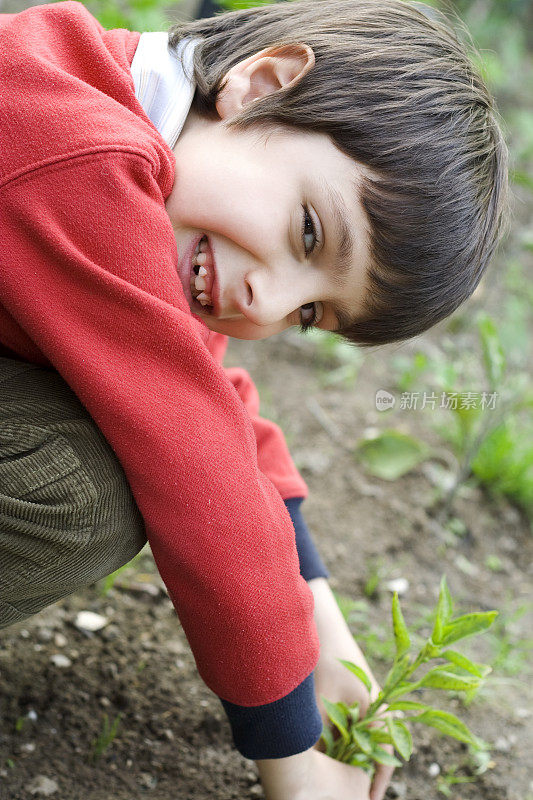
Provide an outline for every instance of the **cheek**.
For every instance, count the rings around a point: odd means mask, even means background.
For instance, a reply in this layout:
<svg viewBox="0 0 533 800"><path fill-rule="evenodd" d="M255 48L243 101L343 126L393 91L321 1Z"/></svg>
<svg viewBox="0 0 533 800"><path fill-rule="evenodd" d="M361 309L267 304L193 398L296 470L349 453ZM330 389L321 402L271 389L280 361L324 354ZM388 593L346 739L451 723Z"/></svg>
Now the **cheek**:
<svg viewBox="0 0 533 800"><path fill-rule="evenodd" d="M226 320L218 320L211 317L202 318L208 328L213 331L229 336L229 337L244 340L262 340L279 333L290 326L282 322L274 325L264 326L258 326L244 319Z"/></svg>

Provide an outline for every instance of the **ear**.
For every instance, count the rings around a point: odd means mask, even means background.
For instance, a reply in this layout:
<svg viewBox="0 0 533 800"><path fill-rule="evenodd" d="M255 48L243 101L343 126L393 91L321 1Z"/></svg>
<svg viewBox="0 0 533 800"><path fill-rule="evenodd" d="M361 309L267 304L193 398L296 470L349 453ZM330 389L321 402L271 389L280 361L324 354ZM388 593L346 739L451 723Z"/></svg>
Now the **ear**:
<svg viewBox="0 0 533 800"><path fill-rule="evenodd" d="M255 54L233 66L225 76L226 84L218 96L216 104L217 111L221 119L226 119L240 112L248 104L280 89L289 87L295 84L314 66L315 60L314 52L306 43L297 43L287 45L270 47Z"/></svg>

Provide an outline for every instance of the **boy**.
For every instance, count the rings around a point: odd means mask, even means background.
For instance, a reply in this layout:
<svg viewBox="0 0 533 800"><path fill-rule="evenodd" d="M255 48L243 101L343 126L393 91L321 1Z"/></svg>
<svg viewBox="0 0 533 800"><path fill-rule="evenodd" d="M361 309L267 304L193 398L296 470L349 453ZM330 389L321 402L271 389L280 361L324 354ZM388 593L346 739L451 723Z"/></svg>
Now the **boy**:
<svg viewBox="0 0 533 800"><path fill-rule="evenodd" d="M167 35L104 31L79 3L65 2L0 17L2 303L0 307L2 460L0 471L0 624L7 626L131 559L147 537L206 684L222 699L238 750L257 761L267 798L382 797L390 774L381 768L371 787L362 771L330 760L314 748L322 726L316 696L368 704L368 696L336 659L365 662L334 603L323 567L298 511L307 488L294 468L279 429L259 417L257 395L246 373L221 369L226 334L255 340L295 325L335 330L357 344L375 344L412 337L452 312L475 288L500 235L505 189L506 153L489 96L453 34L418 8L393 0L281 3L178 26Z"/></svg>

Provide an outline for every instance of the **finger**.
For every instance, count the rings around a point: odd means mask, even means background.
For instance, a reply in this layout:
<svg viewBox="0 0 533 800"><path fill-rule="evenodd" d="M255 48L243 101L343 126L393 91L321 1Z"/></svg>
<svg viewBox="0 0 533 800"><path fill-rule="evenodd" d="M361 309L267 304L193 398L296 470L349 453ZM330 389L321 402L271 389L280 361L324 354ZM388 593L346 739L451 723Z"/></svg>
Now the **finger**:
<svg viewBox="0 0 533 800"><path fill-rule="evenodd" d="M381 800L384 796L394 771L394 767L379 765L379 766L375 774L370 793L370 800Z"/></svg>

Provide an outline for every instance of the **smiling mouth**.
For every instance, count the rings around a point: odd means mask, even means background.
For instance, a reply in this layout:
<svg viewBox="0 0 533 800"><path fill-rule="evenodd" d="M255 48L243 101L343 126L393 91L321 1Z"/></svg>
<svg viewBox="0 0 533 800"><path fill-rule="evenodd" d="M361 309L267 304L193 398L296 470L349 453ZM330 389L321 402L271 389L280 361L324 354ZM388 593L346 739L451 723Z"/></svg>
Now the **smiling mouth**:
<svg viewBox="0 0 533 800"><path fill-rule="evenodd" d="M193 300L202 306L202 310L209 313L213 313L213 288L215 277L213 257L209 246L208 237L204 235L197 245L191 260L190 287Z"/></svg>

